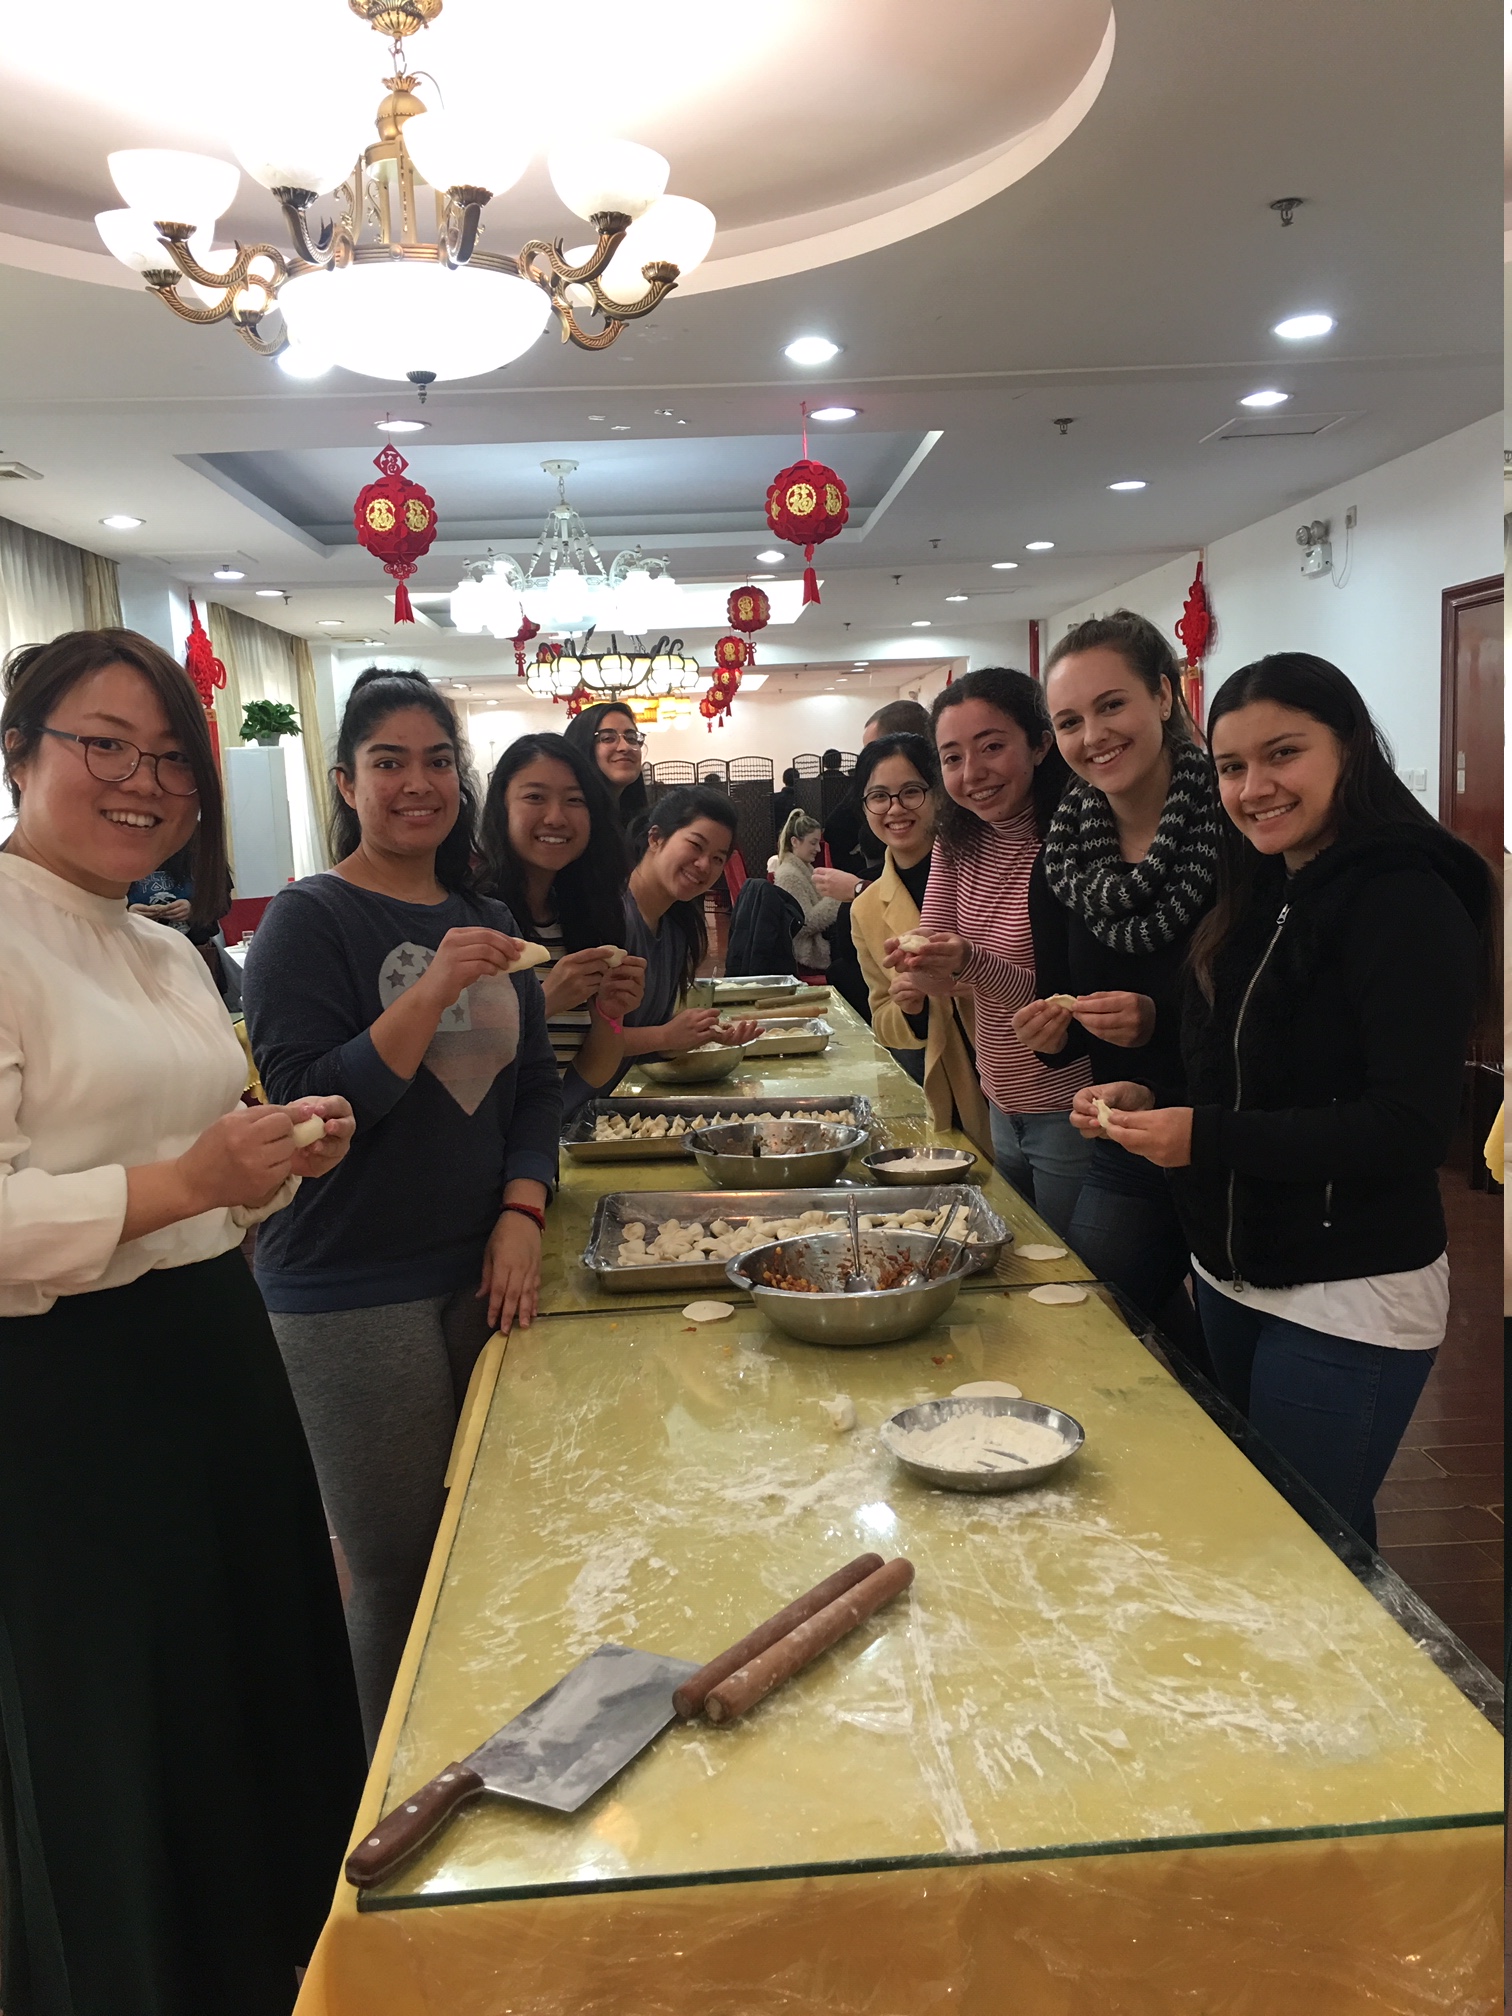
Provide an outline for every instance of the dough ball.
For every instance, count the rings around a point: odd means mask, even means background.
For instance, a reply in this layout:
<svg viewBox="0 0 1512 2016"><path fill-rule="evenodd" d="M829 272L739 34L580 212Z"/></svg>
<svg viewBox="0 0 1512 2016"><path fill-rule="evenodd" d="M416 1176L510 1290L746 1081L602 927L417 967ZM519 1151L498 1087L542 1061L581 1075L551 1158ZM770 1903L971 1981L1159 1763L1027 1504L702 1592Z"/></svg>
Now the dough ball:
<svg viewBox="0 0 1512 2016"><path fill-rule="evenodd" d="M817 1403L825 1413L836 1431L843 1433L854 1429L857 1423L857 1415L854 1402L849 1395L839 1394L832 1398L822 1399Z"/></svg>
<svg viewBox="0 0 1512 2016"><path fill-rule="evenodd" d="M1081 1303L1087 1299L1088 1289L1075 1284L1059 1283L1048 1283L1028 1290L1029 1298L1043 1304L1056 1305L1068 1305Z"/></svg>
<svg viewBox="0 0 1512 2016"><path fill-rule="evenodd" d="M692 1302L683 1309L682 1314L689 1320L697 1323L721 1321L734 1315L734 1306L725 1302L708 1300Z"/></svg>
<svg viewBox="0 0 1512 2016"><path fill-rule="evenodd" d="M1035 1262L1048 1262L1066 1257L1068 1249L1060 1245L1030 1242L1018 1245L1013 1249L1020 1258Z"/></svg>
<svg viewBox="0 0 1512 2016"><path fill-rule="evenodd" d="M961 1384L952 1390L952 1397L1002 1397L1011 1399L1022 1398L1021 1388L1006 1381L992 1380L983 1380Z"/></svg>
<svg viewBox="0 0 1512 2016"><path fill-rule="evenodd" d="M312 1117L293 1125L293 1141L296 1148L302 1149L321 1139L325 1133L325 1119L318 1117Z"/></svg>
<svg viewBox="0 0 1512 2016"><path fill-rule="evenodd" d="M598 949L609 952L608 964L611 971L617 968L628 956L625 948L604 946Z"/></svg>

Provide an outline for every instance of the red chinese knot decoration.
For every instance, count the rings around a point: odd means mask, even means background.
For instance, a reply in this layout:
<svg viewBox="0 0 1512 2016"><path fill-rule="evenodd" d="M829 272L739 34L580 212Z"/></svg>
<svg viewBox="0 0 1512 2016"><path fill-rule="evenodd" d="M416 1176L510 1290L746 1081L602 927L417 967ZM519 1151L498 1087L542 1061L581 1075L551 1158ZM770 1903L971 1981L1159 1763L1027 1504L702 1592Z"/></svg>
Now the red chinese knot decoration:
<svg viewBox="0 0 1512 2016"><path fill-rule="evenodd" d="M525 653L525 646L539 634L540 626L522 612L522 617L520 627L511 639L517 666L517 677L522 680L526 678Z"/></svg>
<svg viewBox="0 0 1512 2016"><path fill-rule="evenodd" d="M778 539L804 547L805 562L803 605L821 601L812 562L814 546L838 535L849 517L849 499L844 483L831 467L808 459L805 406L804 458L780 472L769 486L766 503L767 524Z"/></svg>
<svg viewBox="0 0 1512 2016"><path fill-rule="evenodd" d="M752 646L742 637L731 634L719 638L714 647L714 655L717 668L738 674L748 666L753 656Z"/></svg>
<svg viewBox="0 0 1512 2016"><path fill-rule="evenodd" d="M227 686L227 675L224 665L215 655L211 641L201 621L195 602L190 598L191 626L186 649L185 666L208 717L213 750L218 761L219 749L213 702L214 692Z"/></svg>
<svg viewBox="0 0 1512 2016"><path fill-rule="evenodd" d="M1203 723L1203 661L1214 632L1214 622L1204 583L1204 566L1200 559L1180 619L1174 627L1174 634L1185 650L1186 660L1182 675L1183 697L1200 731Z"/></svg>
<svg viewBox="0 0 1512 2016"><path fill-rule="evenodd" d="M414 622L406 581L416 571L415 562L429 549L436 535L437 525L435 502L421 486L404 478L407 459L390 443L373 459L382 475L359 493L353 511L358 542L382 562L386 572L396 579L395 622Z"/></svg>

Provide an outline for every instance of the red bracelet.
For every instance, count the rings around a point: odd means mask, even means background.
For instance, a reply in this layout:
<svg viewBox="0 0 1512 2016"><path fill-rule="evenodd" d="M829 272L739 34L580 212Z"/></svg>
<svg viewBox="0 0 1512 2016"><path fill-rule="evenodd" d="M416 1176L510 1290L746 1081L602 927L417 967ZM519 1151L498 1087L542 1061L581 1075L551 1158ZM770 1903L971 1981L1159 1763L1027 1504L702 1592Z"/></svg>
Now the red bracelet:
<svg viewBox="0 0 1512 2016"><path fill-rule="evenodd" d="M524 1216L532 1221L544 1236L545 1216L542 1210L522 1202L514 1201L505 1201L502 1207L504 1213L516 1213Z"/></svg>

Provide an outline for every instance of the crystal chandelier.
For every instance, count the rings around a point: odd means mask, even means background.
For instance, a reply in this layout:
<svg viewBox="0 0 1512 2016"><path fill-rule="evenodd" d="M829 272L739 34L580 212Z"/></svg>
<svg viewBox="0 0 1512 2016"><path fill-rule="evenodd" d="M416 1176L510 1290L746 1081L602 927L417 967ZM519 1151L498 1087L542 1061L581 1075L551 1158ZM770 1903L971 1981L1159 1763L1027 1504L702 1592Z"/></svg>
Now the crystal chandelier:
<svg viewBox="0 0 1512 2016"><path fill-rule="evenodd" d="M265 243L213 248L214 224L236 198L237 167L217 158L166 149L128 149L108 156L111 174L128 208L102 212L95 220L109 251L139 274L175 315L195 325L229 321L245 342L298 377L316 377L334 364L366 376L411 381L423 396L431 382L489 373L524 353L555 313L563 339L589 351L609 348L627 322L649 314L711 248L715 219L703 204L664 193L670 167L662 156L638 144L595 135L554 145L546 165L566 208L595 225L597 244L564 254L562 240L531 239L514 255L480 249L483 207L519 180L529 162L505 108L492 104L486 116L426 107L404 57L404 41L440 14L444 0L347 0L353 12L389 39L393 72L376 116L377 140L366 145L339 114L275 104L261 112L261 127L232 146L244 168L279 199L293 251ZM337 217L315 225L311 212L322 194L332 194ZM420 220L433 209L432 236Z"/></svg>
<svg viewBox="0 0 1512 2016"><path fill-rule="evenodd" d="M468 563L450 602L453 622L463 633L513 636L523 614L543 630L573 635L597 629L639 635L680 621L681 598L665 557L646 556L638 546L618 553L606 567L579 514L565 496L565 481L580 465L569 459L547 459L540 467L558 483L558 501L550 509L527 568L506 554Z"/></svg>

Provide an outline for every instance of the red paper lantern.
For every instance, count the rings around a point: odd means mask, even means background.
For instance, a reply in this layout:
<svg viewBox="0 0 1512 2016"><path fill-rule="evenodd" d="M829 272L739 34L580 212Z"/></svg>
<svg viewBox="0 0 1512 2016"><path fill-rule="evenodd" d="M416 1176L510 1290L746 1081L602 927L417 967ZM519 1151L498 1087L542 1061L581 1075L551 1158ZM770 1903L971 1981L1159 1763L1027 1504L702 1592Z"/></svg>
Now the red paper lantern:
<svg viewBox="0 0 1512 2016"><path fill-rule="evenodd" d="M770 600L765 590L756 585L746 585L732 590L727 603L727 619L732 629L751 635L766 627L770 619ZM752 646L749 662L754 663L755 654Z"/></svg>
<svg viewBox="0 0 1512 2016"><path fill-rule="evenodd" d="M804 458L780 472L769 487L766 502L767 523L776 537L805 548L804 605L821 601L812 562L814 546L838 535L849 517L849 500L845 485L836 472L824 464L807 459L806 409L805 405Z"/></svg>
<svg viewBox="0 0 1512 2016"><path fill-rule="evenodd" d="M359 543L383 562L385 571L396 579L395 622L414 622L406 581L416 571L415 562L429 549L437 533L435 502L422 487L403 478L408 462L390 442L374 459L381 477L361 490L354 508L354 522Z"/></svg>
<svg viewBox="0 0 1512 2016"><path fill-rule="evenodd" d="M738 675L751 661L753 655L751 646L742 636L726 635L718 640L713 648L717 668L734 672Z"/></svg>

